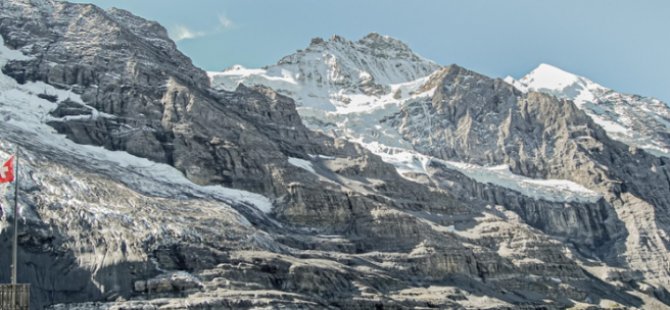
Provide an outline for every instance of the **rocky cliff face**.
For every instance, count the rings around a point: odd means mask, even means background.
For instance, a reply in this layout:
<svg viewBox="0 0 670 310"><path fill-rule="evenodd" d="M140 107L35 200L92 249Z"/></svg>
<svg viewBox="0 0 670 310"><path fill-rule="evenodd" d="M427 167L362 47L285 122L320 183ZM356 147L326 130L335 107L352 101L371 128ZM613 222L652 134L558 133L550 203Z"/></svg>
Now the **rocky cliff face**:
<svg viewBox="0 0 670 310"><path fill-rule="evenodd" d="M517 174L538 178L568 179L592 188L601 188L617 195L623 192L630 192L659 206L669 205L666 195L670 189L667 177L667 158L654 156L610 140L605 132L571 102L557 100L552 97L536 93L522 94L505 82L488 78L456 66L450 66L441 73L443 77L431 100L428 109L431 121L428 135L415 129L425 124L421 119L408 117L418 108L411 106L392 121L404 137L412 142L420 152L444 159L455 159L478 164L509 164L511 171ZM636 166L635 173L626 167Z"/></svg>
<svg viewBox="0 0 670 310"><path fill-rule="evenodd" d="M329 41L314 40L309 48L278 63L300 87L292 90L234 83L234 87L211 88L207 76L178 51L161 26L123 11L45 0L11 0L0 3L0 105L1 159L17 144L22 148L20 212L20 280L31 283L35 309L100 309L341 308L350 309L436 307L564 307L578 305L661 307L666 299L665 231L664 194L649 195L641 179L651 170L665 172L662 160L644 153L630 154L624 145L610 141L598 126L568 102L537 94L525 95L508 85L456 67L442 68L412 53L407 46L394 39L373 34L353 43L337 36ZM11 228L7 220L0 223L0 248L9 249ZM551 166L568 163L567 155L589 169L581 173ZM511 116L513 125L482 125L482 120L503 120ZM301 101L302 95L319 90L313 102ZM332 105L336 113L323 113L321 101ZM307 129L301 117L313 128L332 133L335 137ZM514 146L506 149L490 139L501 139ZM0 255L0 266L8 266L9 255ZM611 162L624 162L627 169L617 169ZM8 280L7 268L2 268L0 279ZM558 177L569 180L541 180L537 177ZM225 83L236 81L228 71ZM658 191L667 185L658 177ZM494 169L484 164L508 164Z"/></svg>
<svg viewBox="0 0 670 310"><path fill-rule="evenodd" d="M280 169L278 161L286 162L282 152L292 148L295 154L318 153L318 149L311 147L306 129L301 126L297 115L289 113L293 107L284 100L270 98L261 90L257 95L252 89L245 93L244 99L251 98L260 108L273 107L278 112L266 118L282 118L259 123L273 124L277 131L279 126L296 127L290 140L294 145L280 145L262 133L244 117L242 101L225 94L216 94L208 89L208 81L204 72L192 66L190 60L178 51L161 26L140 19L120 10L104 11L96 7L45 2L37 6L7 2L2 9L4 17L1 30L8 47L24 50L31 60L11 61L3 68L3 72L21 83L29 81L40 81L78 93L85 105L100 112L102 116L93 118L74 117L52 121L51 125L77 143L100 145L112 150L122 150L138 156L179 167L190 178L200 183L239 183L246 187L257 186L260 191L271 190L267 177L272 169ZM272 161L262 160L263 155L253 151L261 147ZM239 153L244 153L249 159L242 164ZM236 174L249 176L245 179L231 177ZM215 169L198 169L207 164ZM223 145L235 146L224 149Z"/></svg>
<svg viewBox="0 0 670 310"><path fill-rule="evenodd" d="M507 83L487 78L459 67L452 66L444 69L442 81L427 106L432 128L426 136L415 129L426 125L420 119L409 117L418 110L422 112L426 108L409 105L391 121L405 139L410 140L418 151L440 158L465 161L482 165L507 164L513 173L537 178L566 179L576 182L603 194L606 207L589 206L578 211L582 223L556 224L552 215L543 218L539 223L532 220L527 212L519 213L547 232L556 231L592 231L596 234L577 238L595 245L620 237L616 251L598 254L605 260L618 260L624 255L631 266L645 270L656 270L646 275L655 279L658 273L665 273L663 268L657 269L656 261L667 261L666 250L665 232L667 228L666 215L669 204L670 189L668 160L664 157L657 157L610 139L605 132L571 102L536 93L522 94ZM621 221L626 213L639 209L641 204L654 214L654 222L625 222L629 235L622 234L623 228L612 223ZM638 231L646 231L654 236L647 246L632 251L624 245L639 241ZM637 257L641 252L643 256L654 257L653 267L641 267ZM655 227L656 232L649 231L649 227ZM618 252L626 247L625 254Z"/></svg>

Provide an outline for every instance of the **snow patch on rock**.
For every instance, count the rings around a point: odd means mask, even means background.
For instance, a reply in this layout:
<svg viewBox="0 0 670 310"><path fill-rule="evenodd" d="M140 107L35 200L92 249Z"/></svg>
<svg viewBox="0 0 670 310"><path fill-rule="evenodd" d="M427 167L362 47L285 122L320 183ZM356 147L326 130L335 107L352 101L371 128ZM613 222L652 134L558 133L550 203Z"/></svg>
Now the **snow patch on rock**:
<svg viewBox="0 0 670 310"><path fill-rule="evenodd" d="M525 196L541 200L556 202L596 202L603 197L600 194L572 181L553 179L534 179L512 173L507 165L491 166L487 167L474 164L443 160L407 150L368 145L368 147L385 161L394 165L401 175L408 172L430 175L431 166L439 165L451 170L455 170L480 183L497 185L520 193Z"/></svg>
<svg viewBox="0 0 670 310"><path fill-rule="evenodd" d="M312 163L306 160L298 158L290 157L289 156L288 162L292 165L312 173L317 174L312 165Z"/></svg>

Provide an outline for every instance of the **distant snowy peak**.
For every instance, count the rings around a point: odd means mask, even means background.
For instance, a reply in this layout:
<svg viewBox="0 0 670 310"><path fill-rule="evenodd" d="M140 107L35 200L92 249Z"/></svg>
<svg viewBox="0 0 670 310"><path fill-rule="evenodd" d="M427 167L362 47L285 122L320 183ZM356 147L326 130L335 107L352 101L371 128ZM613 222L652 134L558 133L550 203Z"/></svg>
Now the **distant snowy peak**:
<svg viewBox="0 0 670 310"><path fill-rule="evenodd" d="M301 69L310 69L303 66L311 66L321 72L313 70L304 70L307 74L311 73L323 78L324 82L339 82L343 79L362 82L372 82L383 85L395 84L407 82L426 76L440 68L438 64L422 57L415 53L405 44L399 40L376 33L372 33L355 42L350 41L336 34L327 41L320 38L314 38L306 49L285 57L278 62L277 66L297 66Z"/></svg>
<svg viewBox="0 0 670 310"><path fill-rule="evenodd" d="M560 98L573 100L576 104L580 106L588 102L595 101L594 92L601 93L609 91L609 90L592 81L548 64L540 64L540 65L518 81L510 77L506 78L506 81L523 91L535 91L547 93L554 95Z"/></svg>
<svg viewBox="0 0 670 310"><path fill-rule="evenodd" d="M343 45L349 47L355 47L365 46L369 48L377 50L377 52L383 53L387 55L391 55L395 54L397 56L402 57L414 54L408 45L401 41L392 37L385 35L381 35L377 33L371 33L356 41L350 41L339 35L334 35L327 41L319 37L314 38L311 40L310 47L325 46L334 47L338 45Z"/></svg>
<svg viewBox="0 0 670 310"><path fill-rule="evenodd" d="M611 137L632 146L644 149L656 155L670 157L670 109L667 104L657 99L620 93L600 85L588 79L547 64L542 64L525 76L518 80L508 77L504 80L523 92L534 91L550 94L559 98L573 100L578 107L586 112L593 120L604 128Z"/></svg>
<svg viewBox="0 0 670 310"><path fill-rule="evenodd" d="M542 64L520 80L521 84L530 86L536 89L546 89L553 90L562 89L577 83L580 84L584 84L580 77L548 64Z"/></svg>
<svg viewBox="0 0 670 310"><path fill-rule="evenodd" d="M308 47L281 59L277 64L259 69L249 69L236 65L221 72L209 72L213 87L229 90L235 89L239 84L268 86L296 100L299 106L332 112L338 111L347 113L353 110L365 109L378 106L389 99L398 99L411 97L420 91L416 84L424 83L426 78L442 67L434 62L417 55L405 44L397 39L372 33L355 42L336 35L327 40L315 37Z"/></svg>

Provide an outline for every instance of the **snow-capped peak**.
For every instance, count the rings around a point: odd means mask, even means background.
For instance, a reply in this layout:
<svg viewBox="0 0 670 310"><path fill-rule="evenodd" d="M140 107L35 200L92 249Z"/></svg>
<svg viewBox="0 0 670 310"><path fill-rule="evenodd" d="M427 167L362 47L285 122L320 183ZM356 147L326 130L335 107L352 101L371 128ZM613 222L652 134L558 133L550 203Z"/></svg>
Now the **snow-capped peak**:
<svg viewBox="0 0 670 310"><path fill-rule="evenodd" d="M531 91L536 91L548 93L556 96L562 98L574 100L579 106L594 99L588 90L601 90L605 88L583 77L574 74L552 65L543 63L519 80L515 80L511 77L507 77L505 81L513 85L524 92Z"/></svg>
<svg viewBox="0 0 670 310"><path fill-rule="evenodd" d="M335 82L338 89L349 82L357 83L361 72L365 72L371 82L383 85L402 83L412 81L428 75L438 69L439 65L414 53L407 45L396 39L375 33L371 33L356 42L350 41L338 35L334 35L327 41L320 38L312 39L311 44L305 49L283 58L276 65L289 69L300 71L295 73L305 73L301 76L312 74L312 78L319 80L323 83Z"/></svg>
<svg viewBox="0 0 670 310"><path fill-rule="evenodd" d="M406 97L416 93L414 85L442 67L437 64L414 53L409 47L399 40L375 33L371 33L359 40L354 42L337 35L332 36L329 40L314 37L308 47L282 59L275 65L259 69L247 69L240 66L235 66L222 72L209 72L213 86L229 90L235 89L239 84L269 86L281 93L295 99L299 106L328 111L359 109L374 106L386 97Z"/></svg>
<svg viewBox="0 0 670 310"><path fill-rule="evenodd" d="M559 90L579 82L579 77L554 66L542 63L529 74L524 77L521 81L536 89L540 89Z"/></svg>
<svg viewBox="0 0 670 310"><path fill-rule="evenodd" d="M670 109L667 104L655 99L619 93L598 84L588 79L548 64L540 64L537 68L518 80L508 77L504 80L522 91L536 91L550 94L559 98L572 100L578 107L586 112L593 120L604 128L612 138L633 146L641 148L661 156L670 156Z"/></svg>

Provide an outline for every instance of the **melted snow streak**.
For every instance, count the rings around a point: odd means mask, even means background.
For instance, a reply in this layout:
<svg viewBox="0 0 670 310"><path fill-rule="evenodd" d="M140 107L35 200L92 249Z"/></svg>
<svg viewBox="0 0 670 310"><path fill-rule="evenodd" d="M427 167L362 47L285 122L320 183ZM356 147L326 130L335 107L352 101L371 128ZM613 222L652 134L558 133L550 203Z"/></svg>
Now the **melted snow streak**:
<svg viewBox="0 0 670 310"><path fill-rule="evenodd" d="M297 158L289 157L288 162L292 165L305 170L314 174L317 174L313 167L311 162L306 160Z"/></svg>
<svg viewBox="0 0 670 310"><path fill-rule="evenodd" d="M643 149L655 155L660 156L670 157L670 107L665 103L657 99L620 93L600 85L592 81L547 64L542 64L518 81L509 76L505 80L523 92L534 91L547 93L563 99L571 100L607 132L610 137L626 144Z"/></svg>
<svg viewBox="0 0 670 310"><path fill-rule="evenodd" d="M59 154L59 160L78 165L85 165L95 171L109 176L142 193L163 197L178 198L199 197L252 206L265 213L272 211L272 203L268 198L254 193L217 186L202 186L193 183L174 167L134 156L124 152L107 150L101 147L77 144L58 133L45 122L54 119L48 113L56 108L58 104L38 97L39 94L56 95L59 100L67 99L86 105L78 95L66 90L61 90L41 82L32 82L21 85L10 77L0 73L0 114L3 118L0 127L3 136L9 140L18 141L30 149L46 154ZM8 49L0 36L0 68L10 60L28 59L18 51ZM99 113L89 106L93 113L91 117L113 117L103 113Z"/></svg>

